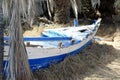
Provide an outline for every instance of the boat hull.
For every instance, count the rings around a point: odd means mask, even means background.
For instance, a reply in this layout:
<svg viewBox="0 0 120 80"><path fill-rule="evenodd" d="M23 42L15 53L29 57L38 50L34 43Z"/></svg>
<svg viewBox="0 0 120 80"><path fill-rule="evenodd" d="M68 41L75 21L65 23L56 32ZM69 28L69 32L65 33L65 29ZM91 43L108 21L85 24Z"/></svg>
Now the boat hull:
<svg viewBox="0 0 120 80"><path fill-rule="evenodd" d="M79 48L75 50L68 53L65 53L61 55L54 56L42 58L30 59L29 58L29 63L32 70L34 71L38 69L45 68L47 68L49 65L61 62L62 61L68 56L70 55L74 55L78 53L83 50L86 46L90 45L92 41L92 40L93 39L89 40L86 44Z"/></svg>
<svg viewBox="0 0 120 80"><path fill-rule="evenodd" d="M97 21L97 22L98 23L91 25L95 27L93 28L95 29L87 30L91 33L89 34L84 38L81 40L80 41L79 36L78 34L78 38L75 39L76 43L72 44L68 46L62 47L63 46L59 47L43 48L42 46L41 48L35 47L26 47L27 52L28 56L28 59L31 69L34 71L41 68L45 68L54 63L57 63L63 60L64 60L64 58L70 55L74 55L80 52L81 51L87 46L91 43L99 27L100 23L101 20ZM9 46L5 46L4 49L5 50L4 55L4 62L5 64L7 60L8 62L8 54ZM65 40L70 40L71 38L72 37L69 37L65 38ZM51 41L54 39L50 38L50 42ZM63 38L59 38L62 39L63 41ZM44 39L41 40L44 41ZM73 36L72 39L74 36L73 34ZM34 39L36 40L35 37ZM38 38L37 40L39 41ZM47 40L46 38L45 40Z"/></svg>
<svg viewBox="0 0 120 80"><path fill-rule="evenodd" d="M79 42L76 44L68 47L62 48L54 48L56 49L52 48L50 49L46 49L36 48L26 47L28 53L29 63L32 70L34 71L41 68L45 68L49 66L50 64L57 63L63 60L64 60L64 58L70 55L74 55L80 52L81 51L92 42L92 41L94 34L89 36L87 36L89 37L81 42ZM5 49L8 50L9 46L5 46ZM7 57L4 57L4 60L7 61ZM7 54L8 51L7 50L5 54Z"/></svg>

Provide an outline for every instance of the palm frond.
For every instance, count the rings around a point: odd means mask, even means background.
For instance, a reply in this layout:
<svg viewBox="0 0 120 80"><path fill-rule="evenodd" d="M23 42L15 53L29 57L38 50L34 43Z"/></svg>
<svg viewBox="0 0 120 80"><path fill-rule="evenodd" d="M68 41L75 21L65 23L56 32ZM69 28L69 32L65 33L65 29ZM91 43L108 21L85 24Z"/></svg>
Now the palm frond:
<svg viewBox="0 0 120 80"><path fill-rule="evenodd" d="M28 57L26 49L24 44L22 32L21 23L21 19L24 18L28 19L28 21L30 16L31 16L30 12L32 11L31 8L32 4L33 4L32 0L11 0L11 4L8 4L8 2L9 1L5 0L3 2L3 10L5 14L6 12L6 18L9 18L10 20L9 28L10 40L9 39L10 44L9 51L8 62L6 64L5 69L4 67L6 80L34 80L33 77L33 76L30 69L28 61ZM29 1L28 5L27 2L27 1ZM7 6L12 6L10 7Z"/></svg>
<svg viewBox="0 0 120 80"><path fill-rule="evenodd" d="M32 26L33 18L35 13L34 12L34 1L32 0L21 0L20 3L19 7L20 5L20 16L21 16L23 21L29 23L27 24L31 24L29 25ZM13 7L14 1L15 0L3 0L2 6L3 10L3 18L6 19L10 20L12 15L12 13L11 15Z"/></svg>
<svg viewBox="0 0 120 80"><path fill-rule="evenodd" d="M3 12L3 18L6 19L10 19L11 15L10 13L12 12L9 12L13 10L11 10L12 6L13 0L8 0L10 1L6 0L3 0L2 4Z"/></svg>

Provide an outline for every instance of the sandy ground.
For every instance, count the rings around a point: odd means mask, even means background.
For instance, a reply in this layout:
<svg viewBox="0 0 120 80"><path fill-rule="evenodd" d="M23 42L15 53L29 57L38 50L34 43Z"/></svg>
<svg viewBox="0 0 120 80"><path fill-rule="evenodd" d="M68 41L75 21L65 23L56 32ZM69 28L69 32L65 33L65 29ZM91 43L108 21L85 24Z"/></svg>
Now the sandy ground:
<svg viewBox="0 0 120 80"><path fill-rule="evenodd" d="M35 78L39 80L120 80L120 28L119 30L120 25L106 25L102 24L100 27L98 32L94 39L92 44L84 49L83 51L76 55L72 56L70 56L63 61L57 64L53 65L52 64L49 68L42 70L37 70L34 74ZM34 36L38 36L44 28L42 27L35 27L34 30L29 31L24 33L24 36L30 36L27 34L31 34L37 31L39 33L36 35L32 35ZM45 29L48 28L56 28L53 24L52 27L50 26L45 27ZM62 27L60 24L59 27Z"/></svg>

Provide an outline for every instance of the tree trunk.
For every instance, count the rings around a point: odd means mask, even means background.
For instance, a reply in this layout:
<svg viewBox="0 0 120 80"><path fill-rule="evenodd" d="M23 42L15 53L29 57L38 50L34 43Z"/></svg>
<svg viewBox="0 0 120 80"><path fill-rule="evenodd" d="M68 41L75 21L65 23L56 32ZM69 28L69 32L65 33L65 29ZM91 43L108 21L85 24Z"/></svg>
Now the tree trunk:
<svg viewBox="0 0 120 80"><path fill-rule="evenodd" d="M53 0L55 5L55 9L54 7L55 10L54 13L55 11L54 16L54 22L59 23L66 23L70 21L70 0Z"/></svg>
<svg viewBox="0 0 120 80"><path fill-rule="evenodd" d="M4 48L3 39L3 32L2 19L2 0L0 0L0 80L2 80L2 75L3 63L3 46Z"/></svg>

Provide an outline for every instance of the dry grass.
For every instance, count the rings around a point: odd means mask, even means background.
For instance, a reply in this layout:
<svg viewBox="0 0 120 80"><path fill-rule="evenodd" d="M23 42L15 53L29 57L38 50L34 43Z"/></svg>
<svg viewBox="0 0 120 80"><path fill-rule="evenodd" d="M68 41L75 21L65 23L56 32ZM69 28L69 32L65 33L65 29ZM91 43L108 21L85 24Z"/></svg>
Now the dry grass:
<svg viewBox="0 0 120 80"><path fill-rule="evenodd" d="M98 43L94 43L92 44L88 47L85 49L80 53L74 56L70 56L67 58L62 62L58 64L52 65L47 69L43 70L39 70L34 73L35 75L38 79L39 80L81 80L85 79L87 80L89 78L120 78L120 74L117 74L117 68L118 68L118 70L120 69L120 52L116 50L111 46L105 45L99 45ZM119 66L117 67L116 66L116 71L114 71L110 68L106 66L109 64L111 64L111 62L118 59L118 61L114 61L119 64Z"/></svg>

